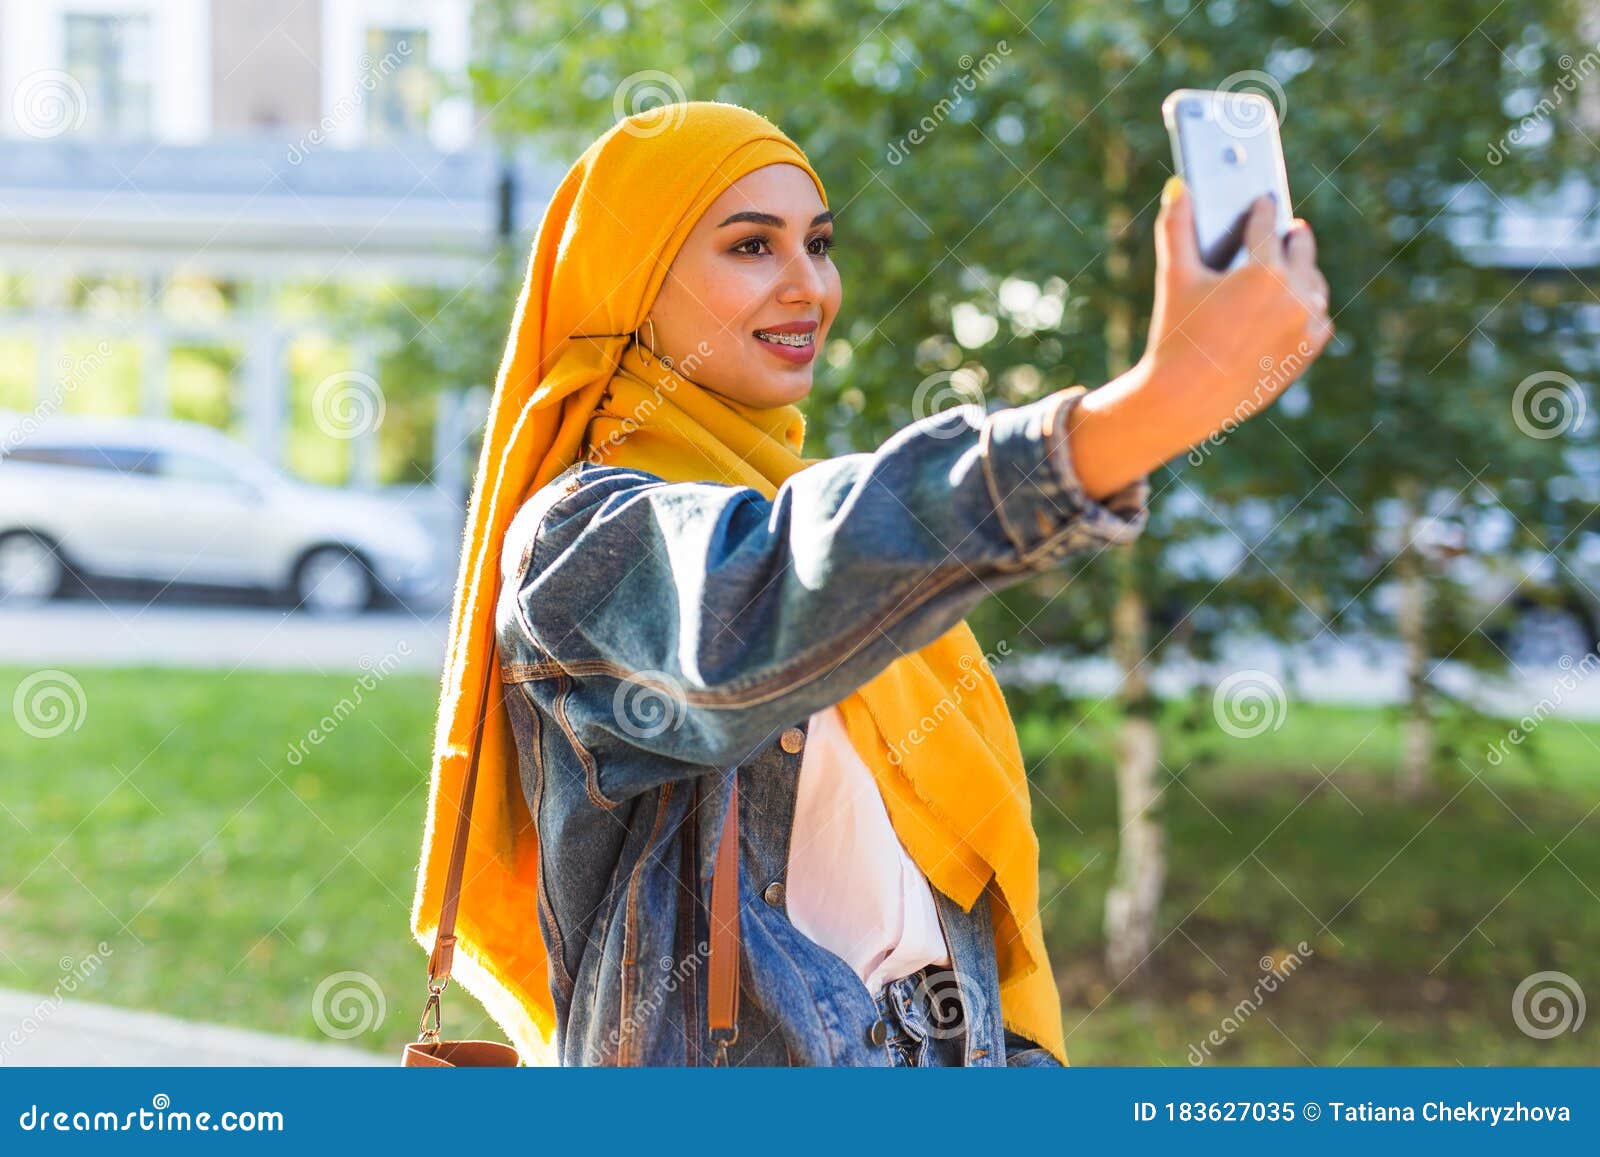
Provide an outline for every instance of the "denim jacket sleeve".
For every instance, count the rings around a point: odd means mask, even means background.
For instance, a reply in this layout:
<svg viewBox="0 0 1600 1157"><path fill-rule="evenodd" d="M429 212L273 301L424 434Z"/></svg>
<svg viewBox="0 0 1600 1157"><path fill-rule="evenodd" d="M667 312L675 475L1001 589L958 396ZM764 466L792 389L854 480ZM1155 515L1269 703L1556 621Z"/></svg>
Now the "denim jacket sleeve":
<svg viewBox="0 0 1600 1157"><path fill-rule="evenodd" d="M590 688L573 698L593 708L586 724L689 768L735 767L786 726L847 696L897 659L948 632L986 596L1060 563L1082 549L1132 540L1144 528L1148 487L1143 478L1100 504L1087 498L1072 469L1064 431L1066 418L1084 390L1077 386L1024 405L987 412L975 404L947 409L903 427L876 450L820 460L791 475L770 500L755 488L697 482L672 483L638 470L583 462L525 501L504 541L501 622L519 650ZM670 728L631 726L619 707L636 687L665 698L676 715ZM599 767L603 795L619 800L649 785L614 781L622 772Z"/></svg>

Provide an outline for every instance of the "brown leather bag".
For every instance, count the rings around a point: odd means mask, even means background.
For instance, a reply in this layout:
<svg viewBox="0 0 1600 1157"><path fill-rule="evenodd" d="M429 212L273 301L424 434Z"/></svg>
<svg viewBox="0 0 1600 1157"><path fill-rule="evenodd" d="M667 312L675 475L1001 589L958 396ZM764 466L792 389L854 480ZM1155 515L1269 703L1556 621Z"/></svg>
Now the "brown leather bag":
<svg viewBox="0 0 1600 1157"><path fill-rule="evenodd" d="M419 1038L403 1047L403 1067L514 1067L522 1063L518 1050L509 1044L483 1040L446 1040L441 1038L441 996L449 980L455 942L454 929L460 894L481 745L475 742L463 791L435 945L428 962L427 981L428 995L419 1027ZM737 769L713 873L708 978L709 992L707 1020L711 1038L717 1049L715 1065L727 1065L727 1048L737 1040L738 984L740 945L738 893L738 814ZM487 703L495 667L489 664L481 702ZM481 714L475 732L481 736L484 720Z"/></svg>

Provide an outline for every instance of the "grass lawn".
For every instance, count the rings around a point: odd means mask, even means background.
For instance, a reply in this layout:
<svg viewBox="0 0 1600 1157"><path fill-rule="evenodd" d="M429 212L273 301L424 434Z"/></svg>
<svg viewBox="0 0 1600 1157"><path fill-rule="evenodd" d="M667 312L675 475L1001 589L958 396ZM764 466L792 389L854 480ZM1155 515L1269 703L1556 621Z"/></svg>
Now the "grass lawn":
<svg viewBox="0 0 1600 1157"><path fill-rule="evenodd" d="M1600 1064L1596 1025L1540 1041L1517 1029L1511 995L1526 975L1558 969L1600 997L1600 728L1548 721L1538 730L1539 758L1451 773L1426 799L1400 803L1389 788L1398 740L1393 719L1379 712L1292 705L1282 729L1245 741L1187 725L1177 706L1164 722L1171 781L1160 804L1170 832L1161 943L1136 979L1119 984L1100 967L1102 901L1115 859L1116 809L1109 775L1115 718L1107 709L1025 707L1018 698L1019 728L1035 777L1047 920L1074 1064L1187 1064L1202 1044L1220 1064ZM112 951L77 995L104 1002L320 1039L359 1019L376 1027L345 1042L392 1054L416 1033L426 960L407 930L425 799L436 683L431 677L390 676L318 745L306 736L342 697L355 698L355 676L81 669L83 725L48 739L0 728L0 985L47 993L102 940ZM1261 976L1261 958L1294 950L1302 939L1310 947L1295 973L1241 1016L1237 1006ZM473 1001L454 988L445 997L447 1034L497 1037ZM319 984L353 970L372 978L346 986L315 1008ZM0 691L8 702L29 670L0 668Z"/></svg>

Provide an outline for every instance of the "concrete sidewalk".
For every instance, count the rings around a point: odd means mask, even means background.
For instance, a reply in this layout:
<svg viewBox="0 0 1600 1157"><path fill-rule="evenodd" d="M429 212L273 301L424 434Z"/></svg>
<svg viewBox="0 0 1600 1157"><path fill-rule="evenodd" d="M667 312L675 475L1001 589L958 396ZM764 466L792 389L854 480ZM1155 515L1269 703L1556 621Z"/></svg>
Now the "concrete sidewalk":
<svg viewBox="0 0 1600 1157"><path fill-rule="evenodd" d="M373 612L349 619L327 619L270 607L171 605L73 599L32 607L0 607L0 663L35 668L52 667L152 665L233 671L270 670L352 672L404 670L436 676L443 665L449 624L448 609L422 614L401 610Z"/></svg>
<svg viewBox="0 0 1600 1157"><path fill-rule="evenodd" d="M313 1066L318 1067L399 1066L398 1049L393 1057L337 1043L323 1043L196 1022L71 999L66 1000L0 988L0 1069L9 1066L201 1066Z"/></svg>

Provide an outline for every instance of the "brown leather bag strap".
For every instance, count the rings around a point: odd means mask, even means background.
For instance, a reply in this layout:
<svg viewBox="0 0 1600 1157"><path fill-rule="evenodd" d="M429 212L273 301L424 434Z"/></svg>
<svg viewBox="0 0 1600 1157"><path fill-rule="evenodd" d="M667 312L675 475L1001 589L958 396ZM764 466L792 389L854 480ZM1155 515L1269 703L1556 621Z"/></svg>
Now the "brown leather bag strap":
<svg viewBox="0 0 1600 1157"><path fill-rule="evenodd" d="M428 963L429 990L435 998L449 980L455 942L454 929L459 902L469 835L471 813L479 767L482 735L487 716L487 704L496 668L496 651L491 646L488 656L478 718L474 730L473 746L461 799L435 944Z"/></svg>
<svg viewBox="0 0 1600 1157"><path fill-rule="evenodd" d="M726 1065L726 1048L738 1039L740 938L738 886L739 841L737 767L713 873L712 890L707 1022L711 1037L718 1049L716 1064ZM481 741L495 666L492 654L486 670L480 711L459 810L435 944L428 963L428 1000L419 1043L440 1043L439 1009L440 995L449 981L455 943L454 927L459 906L473 802L480 763ZM434 1026L426 1027L431 1012Z"/></svg>
<svg viewBox="0 0 1600 1157"><path fill-rule="evenodd" d="M707 1020L711 1038L718 1050L714 1062L718 1067L727 1065L727 1048L738 1039L740 939L738 887L739 875L739 828L737 783L738 769L734 767L730 798L714 867L711 898Z"/></svg>

